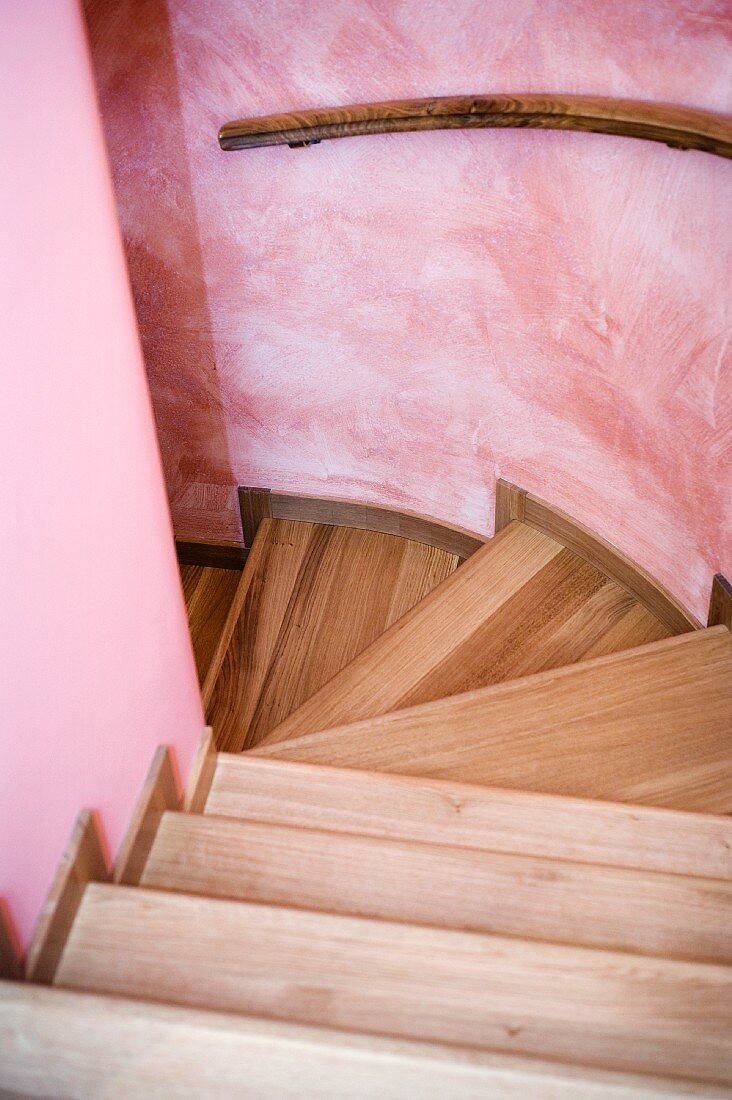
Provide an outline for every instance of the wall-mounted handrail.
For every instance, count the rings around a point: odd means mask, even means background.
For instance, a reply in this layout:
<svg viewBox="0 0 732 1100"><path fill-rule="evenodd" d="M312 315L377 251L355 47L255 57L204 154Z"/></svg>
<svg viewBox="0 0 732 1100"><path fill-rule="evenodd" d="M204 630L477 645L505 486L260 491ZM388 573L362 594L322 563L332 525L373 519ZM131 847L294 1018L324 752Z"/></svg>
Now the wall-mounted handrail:
<svg viewBox="0 0 732 1100"><path fill-rule="evenodd" d="M443 129L486 128L535 128L585 131L641 138L665 143L673 148L696 149L732 159L732 118L708 111L668 104L590 96L525 94L519 95L437 97L308 110L233 121L221 127L218 137L222 150L233 150L284 144L294 147L306 146L327 139L383 133Z"/></svg>

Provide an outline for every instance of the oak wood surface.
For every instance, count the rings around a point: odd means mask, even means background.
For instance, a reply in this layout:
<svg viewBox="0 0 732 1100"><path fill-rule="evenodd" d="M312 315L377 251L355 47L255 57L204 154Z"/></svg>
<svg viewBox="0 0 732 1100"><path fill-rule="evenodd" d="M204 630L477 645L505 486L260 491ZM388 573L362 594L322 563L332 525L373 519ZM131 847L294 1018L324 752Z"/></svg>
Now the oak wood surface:
<svg viewBox="0 0 732 1100"><path fill-rule="evenodd" d="M716 574L714 578L711 592L708 622L708 626L723 625L732 631L732 584L721 574Z"/></svg>
<svg viewBox="0 0 732 1100"><path fill-rule="evenodd" d="M491 684L600 655L620 644L624 648L666 637L668 632L659 621L639 607L628 593L554 539L515 521L465 562L461 568L409 612L261 740L268 745Z"/></svg>
<svg viewBox="0 0 732 1100"><path fill-rule="evenodd" d="M238 490L238 496L242 525L244 545L248 548L252 546L260 523L263 519L272 517L270 490L263 488L246 487L240 486Z"/></svg>
<svg viewBox="0 0 732 1100"><path fill-rule="evenodd" d="M261 1100L408 1100L518 1100L674 1100L679 1097L729 1100L732 1092L720 1086L640 1075L626 1075L526 1058L321 1029L227 1014L14 983L0 983L0 1090L3 1096L57 1097L164 1100L232 1100L255 1096Z"/></svg>
<svg viewBox="0 0 732 1100"><path fill-rule="evenodd" d="M200 685L204 684L213 660L222 630L241 578L241 571L229 568L218 568L196 565L180 565L180 572L198 675Z"/></svg>
<svg viewBox="0 0 732 1100"><path fill-rule="evenodd" d="M523 790L714 813L732 812L732 637L725 627L715 627L628 651L384 715L362 722L259 748L256 752L312 763L387 771Z"/></svg>
<svg viewBox="0 0 732 1100"><path fill-rule="evenodd" d="M586 131L659 141L675 148L701 150L724 157L732 157L732 121L728 116L684 106L638 100L563 94L444 96L312 109L233 121L222 126L218 134L220 147L226 151L281 144L300 145L327 139L360 135L424 130L513 127Z"/></svg>
<svg viewBox="0 0 732 1100"><path fill-rule="evenodd" d="M732 963L732 883L558 860L352 835L210 816L165 813L141 877L142 886L377 918L718 963Z"/></svg>
<svg viewBox="0 0 732 1100"><path fill-rule="evenodd" d="M701 624L661 585L645 570L633 562L619 550L581 524L547 502L499 478L496 484L496 504L495 527L496 533L515 519L553 538L587 561L633 595L647 611L660 620L670 633L678 633L701 628Z"/></svg>
<svg viewBox="0 0 732 1100"><path fill-rule="evenodd" d="M279 824L504 852L712 878L732 879L732 817L691 813L464 784L447 781L295 763L262 755L219 754L205 812Z"/></svg>
<svg viewBox="0 0 732 1100"><path fill-rule="evenodd" d="M458 557L421 543L377 532L298 521L263 519L245 573L253 571L206 710L220 748L235 752L258 743L265 735L458 567Z"/></svg>
<svg viewBox="0 0 732 1100"><path fill-rule="evenodd" d="M47 896L38 918L26 959L26 978L32 982L52 983L86 886L91 881L106 881L109 875L94 817L85 809L78 816Z"/></svg>
<svg viewBox="0 0 732 1100"><path fill-rule="evenodd" d="M340 498L311 496L278 491L239 488L243 525L249 529L256 528L261 518L268 514L275 518L343 526L395 535L429 545L465 560L487 541L487 536L424 515L387 506L369 504ZM261 501L256 500L261 493Z"/></svg>
<svg viewBox="0 0 732 1100"><path fill-rule="evenodd" d="M163 814L167 810L178 809L179 801L169 748L160 745L155 753L142 789L135 805L130 823L115 860L112 877L114 881L131 885L138 883Z"/></svg>
<svg viewBox="0 0 732 1100"><path fill-rule="evenodd" d="M202 812L206 803L216 767L217 756L213 731L209 726L203 730L186 782L182 802L182 810L187 813L198 813Z"/></svg>
<svg viewBox="0 0 732 1100"><path fill-rule="evenodd" d="M216 543L200 539L175 539L176 549L179 566L188 565L237 570L241 570L245 562L247 550L242 544L230 542Z"/></svg>
<svg viewBox="0 0 732 1100"><path fill-rule="evenodd" d="M645 1072L729 1083L732 1076L732 969L724 967L394 923L119 886L88 885L54 980L62 986L285 1019L297 1022L572 1061L631 1072Z"/></svg>

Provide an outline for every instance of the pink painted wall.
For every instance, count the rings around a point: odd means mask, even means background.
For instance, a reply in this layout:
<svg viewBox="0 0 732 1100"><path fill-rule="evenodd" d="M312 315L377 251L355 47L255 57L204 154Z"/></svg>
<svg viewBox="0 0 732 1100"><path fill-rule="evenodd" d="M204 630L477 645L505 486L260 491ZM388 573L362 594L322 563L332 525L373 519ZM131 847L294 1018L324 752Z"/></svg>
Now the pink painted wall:
<svg viewBox="0 0 732 1100"><path fill-rule="evenodd" d="M180 534L237 538L234 485L252 484L393 503L489 531L496 474L516 481L570 512L643 564L703 618L713 571L732 573L732 371L730 337L732 165L708 155L607 136L516 131L393 135L336 142L301 151L218 152L216 130L226 119L293 108L432 94L557 90L670 101L724 111L732 111L732 4L718 0L541 0L263 0L244 4L226 0L90 0L87 7L106 129L175 523Z"/></svg>
<svg viewBox="0 0 732 1100"><path fill-rule="evenodd" d="M3 367L0 424L1 608L0 893L25 944L79 809L97 809L111 853L117 848L157 744L172 745L185 775L203 722L149 400L100 125L82 15L74 0L0 0L0 334Z"/></svg>

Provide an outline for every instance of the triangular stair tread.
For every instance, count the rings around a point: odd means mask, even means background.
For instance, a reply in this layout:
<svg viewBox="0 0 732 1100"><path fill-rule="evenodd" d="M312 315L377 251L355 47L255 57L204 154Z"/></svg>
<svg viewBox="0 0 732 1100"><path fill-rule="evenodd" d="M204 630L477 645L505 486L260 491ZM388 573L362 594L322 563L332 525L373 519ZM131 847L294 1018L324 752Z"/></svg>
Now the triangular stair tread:
<svg viewBox="0 0 732 1100"><path fill-rule="evenodd" d="M731 968L342 916L102 884L88 885L54 980L61 986L285 1019L295 1022L430 1041L438 1041L616 1069L729 1083L732 1078L732 973Z"/></svg>
<svg viewBox="0 0 732 1100"><path fill-rule="evenodd" d="M165 812L143 871L141 886L451 928L639 952L716 963L732 963L732 883L520 855L425 844L209 816Z"/></svg>
<svg viewBox="0 0 732 1100"><path fill-rule="evenodd" d="M3 981L0 985L0 1088L5 1096L98 1096L102 1080L105 1100L128 1100L134 1096L156 1100L237 1100L252 1095L280 1100L428 1100L515 1100L519 1095L537 1100L687 1100L728 1100L732 1093L723 1087L641 1075L627 1075L521 1057L314 1028L275 1021Z"/></svg>
<svg viewBox="0 0 732 1100"><path fill-rule="evenodd" d="M664 638L670 632L621 587L554 539L515 521L474 554L456 571L260 741L270 744L511 679Z"/></svg>
<svg viewBox="0 0 732 1100"><path fill-rule="evenodd" d="M280 824L510 853L704 877L732 880L732 817L667 810L488 787L433 779L295 763L282 759L219 753L205 807L205 813Z"/></svg>
<svg viewBox="0 0 732 1100"><path fill-rule="evenodd" d="M261 522L222 636L211 682L205 692L208 722L215 728L219 747L238 752L257 742L455 570L460 559L442 550L390 534L307 522L267 519Z"/></svg>
<svg viewBox="0 0 732 1100"><path fill-rule="evenodd" d="M485 785L713 813L732 812L732 634L721 626L682 635L632 650L370 719L359 723L257 748L254 753L304 762L426 776Z"/></svg>

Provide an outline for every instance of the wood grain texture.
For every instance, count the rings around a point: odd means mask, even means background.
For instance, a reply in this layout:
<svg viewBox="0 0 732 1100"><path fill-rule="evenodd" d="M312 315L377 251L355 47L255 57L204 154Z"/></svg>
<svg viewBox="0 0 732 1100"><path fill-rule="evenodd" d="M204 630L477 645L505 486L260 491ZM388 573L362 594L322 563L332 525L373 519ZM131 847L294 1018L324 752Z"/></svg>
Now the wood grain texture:
<svg viewBox="0 0 732 1100"><path fill-rule="evenodd" d="M99 836L93 816L85 809L79 815L36 924L26 961L26 977L30 982L52 983L86 886L91 881L105 882L109 876Z"/></svg>
<svg viewBox="0 0 732 1100"><path fill-rule="evenodd" d="M668 1100L693 1097L708 1100L729 1100L732 1092L722 1087L647 1076L628 1075L459 1048L345 1033L272 1021L56 989L0 983L0 1088L4 1095L90 1097L103 1094L106 1100L128 1100L136 1095L151 1100L231 1100L255 1096L264 1100L440 1100L518 1100L521 1096L542 1100Z"/></svg>
<svg viewBox="0 0 732 1100"><path fill-rule="evenodd" d="M717 963L732 963L732 883L533 857L376 838L201 815L168 812L162 819L140 882L146 887L376 918Z"/></svg>
<svg viewBox="0 0 732 1100"><path fill-rule="evenodd" d="M56 976L56 985L284 1019L297 1022L565 1060L626 1071L674 1075L728 1083L732 1077L732 972L730 968L356 918L118 886L88 885Z"/></svg>
<svg viewBox="0 0 732 1100"><path fill-rule="evenodd" d="M138 884L163 813L167 810L177 810L179 801L169 748L160 745L155 754L140 794L134 808L131 820L115 861L113 872L113 881L133 885Z"/></svg>
<svg viewBox="0 0 732 1100"><path fill-rule="evenodd" d="M708 626L723 625L732 631L732 584L721 574L715 574L712 587L708 620Z"/></svg>
<svg viewBox="0 0 732 1100"><path fill-rule="evenodd" d="M176 549L179 566L188 565L224 569L241 570L245 562L247 551L243 545L231 542L217 543L199 539L176 539Z"/></svg>
<svg viewBox="0 0 732 1100"><path fill-rule="evenodd" d="M422 778L304 764L256 755L219 754L206 808L207 813L294 826L511 853L728 880L732 879L732 818L537 794Z"/></svg>
<svg viewBox="0 0 732 1100"><path fill-rule="evenodd" d="M203 685L209 672L226 619L242 575L239 570L195 565L180 565L180 572L199 681Z"/></svg>
<svg viewBox="0 0 732 1100"><path fill-rule="evenodd" d="M458 557L414 541L370 531L297 521L264 519L256 535L257 561L247 563L257 567L241 606L206 713L220 748L236 752L254 745L456 569Z"/></svg>
<svg viewBox="0 0 732 1100"><path fill-rule="evenodd" d="M238 491L238 496L244 544L247 549L253 545L260 522L266 518L271 518L272 514L269 489L239 486Z"/></svg>
<svg viewBox="0 0 732 1100"><path fill-rule="evenodd" d="M558 542L525 525L513 522L409 613L261 740L263 745L275 743L506 680L582 660L589 652L597 656L615 645L640 645L666 636L667 631L651 614L639 613L633 597Z"/></svg>
<svg viewBox="0 0 732 1100"><path fill-rule="evenodd" d="M349 527L395 535L422 543L466 559L487 541L487 537L472 531L412 512L337 498L325 498L272 491L269 500L272 517Z"/></svg>
<svg viewBox="0 0 732 1100"><path fill-rule="evenodd" d="M213 730L208 726L203 732L186 783L182 803L182 809L187 813L200 813L204 809L214 775L217 758Z"/></svg>
<svg viewBox="0 0 732 1100"><path fill-rule="evenodd" d="M717 627L606 657L377 717L360 723L261 748L254 751L312 763L386 771L539 792L713 813L732 812L732 637L724 627Z"/></svg>
<svg viewBox="0 0 732 1100"><path fill-rule="evenodd" d="M204 711L208 713L212 695L239 619L248 600L256 599L256 591L252 593L252 588L256 588L267 559L272 555L265 529L255 537L251 547L248 551L247 559L222 628L201 689Z"/></svg>
<svg viewBox="0 0 732 1100"><path fill-rule="evenodd" d="M587 561L629 592L650 613L662 622L670 633L680 633L701 628L701 624L661 585L647 572L606 541L555 507L512 484L498 478L496 485L496 531L501 530L509 521L518 520L553 538Z"/></svg>
<svg viewBox="0 0 732 1100"><path fill-rule="evenodd" d="M425 130L510 127L572 130L640 138L662 142L674 148L699 150L732 158L732 120L727 116L693 108L637 100L560 94L444 96L308 110L229 122L219 129L219 144L224 151L282 144L297 146L334 138L372 134Z"/></svg>

